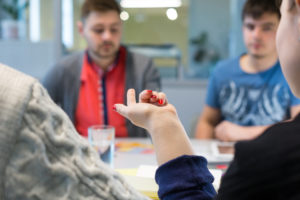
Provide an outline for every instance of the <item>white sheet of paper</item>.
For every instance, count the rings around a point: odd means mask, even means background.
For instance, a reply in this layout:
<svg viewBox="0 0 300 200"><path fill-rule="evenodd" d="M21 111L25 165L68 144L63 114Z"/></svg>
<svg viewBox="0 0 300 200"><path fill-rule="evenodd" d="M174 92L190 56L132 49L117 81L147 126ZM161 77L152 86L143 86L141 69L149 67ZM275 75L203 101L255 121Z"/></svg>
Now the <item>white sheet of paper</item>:
<svg viewBox="0 0 300 200"><path fill-rule="evenodd" d="M157 166L147 165L140 165L137 171L137 172L136 176L140 177L153 178L155 177L155 173L158 167Z"/></svg>

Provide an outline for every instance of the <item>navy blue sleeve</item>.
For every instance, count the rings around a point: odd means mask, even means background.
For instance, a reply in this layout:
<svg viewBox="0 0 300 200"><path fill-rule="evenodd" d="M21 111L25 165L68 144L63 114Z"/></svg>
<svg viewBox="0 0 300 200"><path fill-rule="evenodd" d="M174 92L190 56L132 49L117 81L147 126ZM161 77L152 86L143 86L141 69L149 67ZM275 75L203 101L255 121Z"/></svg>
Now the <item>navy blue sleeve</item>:
<svg viewBox="0 0 300 200"><path fill-rule="evenodd" d="M158 195L161 200L175 199L186 200L212 200L216 193L212 184L214 179L207 167L207 162L205 158L200 156L190 156L184 155L170 161L164 164L158 168L156 172L155 179L159 187Z"/></svg>

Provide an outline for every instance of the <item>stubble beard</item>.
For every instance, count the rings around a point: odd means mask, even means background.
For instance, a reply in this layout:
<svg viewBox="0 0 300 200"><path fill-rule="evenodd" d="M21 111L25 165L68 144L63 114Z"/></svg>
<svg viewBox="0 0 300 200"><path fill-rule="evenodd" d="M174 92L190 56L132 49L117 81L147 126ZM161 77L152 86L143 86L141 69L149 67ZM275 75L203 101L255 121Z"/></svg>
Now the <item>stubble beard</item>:
<svg viewBox="0 0 300 200"><path fill-rule="evenodd" d="M257 60L266 58L268 56L265 54L250 54L252 58L253 57L254 59L258 59Z"/></svg>
<svg viewBox="0 0 300 200"><path fill-rule="evenodd" d="M108 59L116 56L116 55L118 51L118 49L114 46L116 45L112 45L111 50L107 51L104 49L103 45L101 45L97 47L97 49L92 50L93 54L99 59Z"/></svg>
<svg viewBox="0 0 300 200"><path fill-rule="evenodd" d="M266 52L259 52L258 50L258 52L254 50L249 49L251 50L247 52L249 53L248 54L254 59L262 59L267 57L268 56ZM263 48L265 47L261 47ZM260 49L262 50L264 49Z"/></svg>
<svg viewBox="0 0 300 200"><path fill-rule="evenodd" d="M265 51L263 52L248 52L248 53L253 59L257 59L257 60L269 58L274 56L274 52L276 55L276 52Z"/></svg>

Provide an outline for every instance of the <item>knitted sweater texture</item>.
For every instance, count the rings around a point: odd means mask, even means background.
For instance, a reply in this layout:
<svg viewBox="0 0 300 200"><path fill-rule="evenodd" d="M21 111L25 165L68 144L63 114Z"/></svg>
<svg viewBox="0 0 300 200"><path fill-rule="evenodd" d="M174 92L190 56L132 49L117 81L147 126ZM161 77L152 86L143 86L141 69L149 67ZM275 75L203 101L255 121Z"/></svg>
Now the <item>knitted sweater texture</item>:
<svg viewBox="0 0 300 200"><path fill-rule="evenodd" d="M94 200L99 199L112 200L116 199L123 200L138 200L147 199L124 182L123 178L100 161L99 157L93 149L89 147L88 142L77 133L67 115L50 99L48 94L38 81L13 69L0 64L0 199L13 200L28 200L32 199L36 200L40 199L47 200L65 200L69 199L80 200Z"/></svg>

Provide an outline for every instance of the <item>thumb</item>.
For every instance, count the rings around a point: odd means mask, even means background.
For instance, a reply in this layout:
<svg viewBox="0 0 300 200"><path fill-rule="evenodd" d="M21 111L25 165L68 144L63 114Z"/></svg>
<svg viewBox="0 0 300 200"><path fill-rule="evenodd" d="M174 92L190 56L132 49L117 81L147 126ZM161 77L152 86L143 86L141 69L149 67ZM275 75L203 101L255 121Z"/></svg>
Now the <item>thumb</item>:
<svg viewBox="0 0 300 200"><path fill-rule="evenodd" d="M119 113L121 115L126 118L129 118L127 117L128 115L128 107L122 104L115 104L114 107L115 111Z"/></svg>

